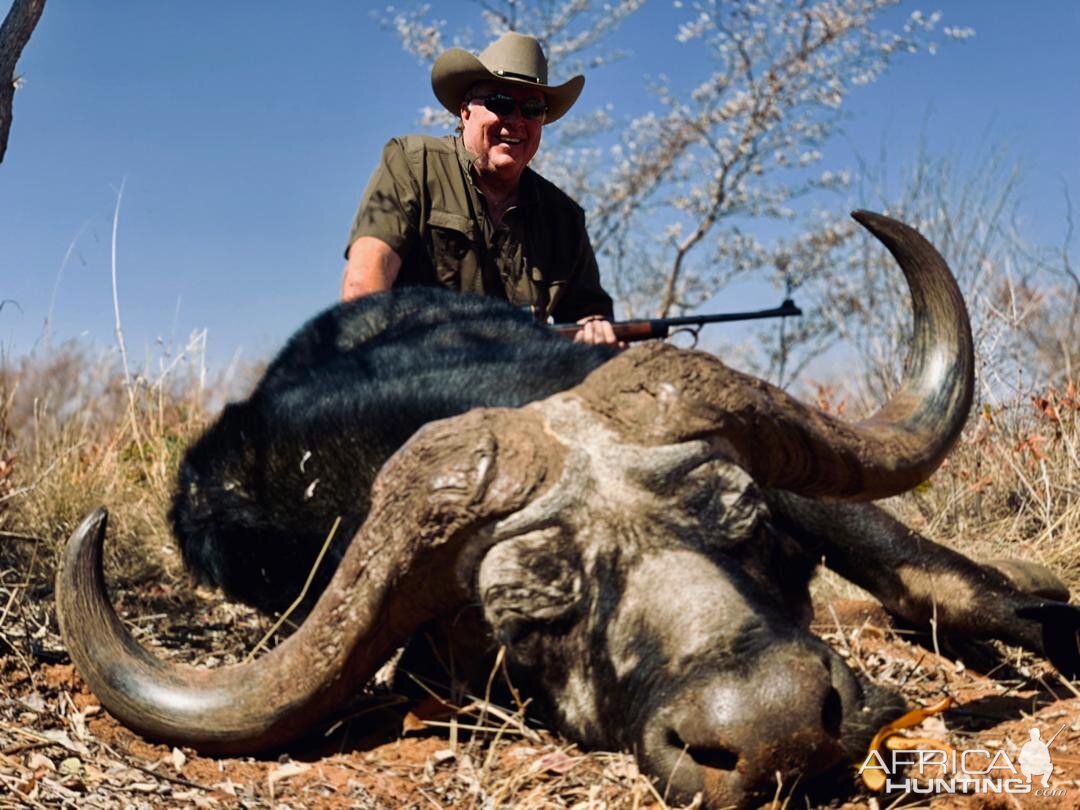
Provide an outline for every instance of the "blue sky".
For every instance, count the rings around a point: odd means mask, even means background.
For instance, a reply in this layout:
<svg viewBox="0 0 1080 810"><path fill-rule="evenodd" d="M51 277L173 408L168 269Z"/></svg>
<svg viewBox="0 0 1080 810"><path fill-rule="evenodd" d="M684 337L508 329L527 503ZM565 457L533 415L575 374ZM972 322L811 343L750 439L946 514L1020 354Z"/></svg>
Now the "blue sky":
<svg viewBox="0 0 1080 810"><path fill-rule="evenodd" d="M98 3L52 0L20 63L26 86L16 94L13 132L0 174L0 297L19 302L0 309L0 346L9 355L29 351L40 337L55 287L54 341L79 336L103 347L113 343L110 243L117 188L125 184L117 234L120 311L131 356L140 358L160 340L181 344L192 330L208 328L211 360L221 365L238 351L249 360L269 355L301 322L336 299L349 221L384 140L415 129L418 108L432 102L427 68L402 51L393 34L380 28L370 15L382 2L179 2L120 0ZM944 11L943 25L972 26L975 38L900 61L883 80L852 95L844 134L827 149L825 168L854 166L854 151L875 159L884 143L894 163L910 161L921 133L934 153L965 157L983 143L1007 144L1025 166L1021 209L1033 239L1058 242L1064 229L1063 183L1080 204L1080 1L955 0L921 8ZM620 29L613 42L633 56L589 75L582 105L612 103L616 114L641 111L649 74L692 75L686 48L674 42L675 27L684 15L668 0L654 0ZM474 14L471 4L435 5L442 16Z"/></svg>

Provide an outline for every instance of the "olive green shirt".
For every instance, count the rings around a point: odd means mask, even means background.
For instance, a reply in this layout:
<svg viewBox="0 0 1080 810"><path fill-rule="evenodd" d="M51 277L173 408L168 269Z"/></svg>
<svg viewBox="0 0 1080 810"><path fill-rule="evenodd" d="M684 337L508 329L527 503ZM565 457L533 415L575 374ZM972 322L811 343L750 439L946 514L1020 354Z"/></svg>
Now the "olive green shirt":
<svg viewBox="0 0 1080 810"><path fill-rule="evenodd" d="M374 236L389 245L403 260L395 285L431 285L497 297L519 306L533 306L542 317L551 317L557 322L571 322L592 314L612 318L612 301L600 286L598 266L587 234L583 209L562 191L527 167L521 177L517 203L506 211L499 225L494 227L486 213L483 195L475 185L471 167L476 157L466 150L460 138L411 135L390 140L364 193L349 236L349 246L360 236Z"/></svg>

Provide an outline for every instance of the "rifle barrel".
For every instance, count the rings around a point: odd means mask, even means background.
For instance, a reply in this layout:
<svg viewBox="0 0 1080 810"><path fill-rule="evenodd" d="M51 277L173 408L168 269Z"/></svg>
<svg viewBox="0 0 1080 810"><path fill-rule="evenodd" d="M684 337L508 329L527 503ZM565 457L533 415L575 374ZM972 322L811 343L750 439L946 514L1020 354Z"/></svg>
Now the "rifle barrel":
<svg viewBox="0 0 1080 810"><path fill-rule="evenodd" d="M695 315L658 319L672 327L748 320L780 317L801 316L803 311L790 299L785 299L779 307L762 310L694 316Z"/></svg>
<svg viewBox="0 0 1080 810"><path fill-rule="evenodd" d="M707 324L770 318L800 316L803 312L789 297L778 307L762 310L701 315L693 315L654 319L640 319L612 322L616 334L620 339L639 340L666 337L672 328L695 326L699 327ZM551 328L564 335L572 335L581 329L581 325L574 323L554 324Z"/></svg>

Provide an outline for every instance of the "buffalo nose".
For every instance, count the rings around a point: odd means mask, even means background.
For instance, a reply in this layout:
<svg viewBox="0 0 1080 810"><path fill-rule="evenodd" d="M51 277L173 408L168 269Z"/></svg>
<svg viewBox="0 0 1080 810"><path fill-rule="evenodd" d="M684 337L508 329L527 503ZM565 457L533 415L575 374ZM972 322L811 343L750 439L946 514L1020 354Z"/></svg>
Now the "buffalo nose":
<svg viewBox="0 0 1080 810"><path fill-rule="evenodd" d="M844 707L837 681L852 677L845 667L834 667L829 652L795 645L770 652L750 663L742 673L728 673L685 688L647 724L643 751L661 790L667 789L669 797L687 799L702 791L709 806L743 806L775 795L779 780L787 790L799 779L819 773L836 764L844 754L840 742Z"/></svg>

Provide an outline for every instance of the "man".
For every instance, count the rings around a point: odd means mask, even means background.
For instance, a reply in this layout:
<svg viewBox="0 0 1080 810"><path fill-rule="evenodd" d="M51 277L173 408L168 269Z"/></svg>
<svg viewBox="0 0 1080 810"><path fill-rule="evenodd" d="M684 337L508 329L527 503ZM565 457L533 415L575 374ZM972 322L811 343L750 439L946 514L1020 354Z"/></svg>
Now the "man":
<svg viewBox="0 0 1080 810"><path fill-rule="evenodd" d="M563 116L579 96L585 79L579 75L558 86L547 85L547 61L536 39L509 31L477 56L456 47L442 54L432 67L432 87L437 99L460 120L459 135L442 138L414 135L391 139L366 189L351 230L342 287L343 300L405 284L435 285L502 298L516 305L533 307L540 317L583 324L576 341L614 345L611 299L600 285L597 263L586 232L584 212L574 201L527 166L539 148L542 126Z"/></svg>

